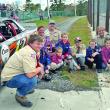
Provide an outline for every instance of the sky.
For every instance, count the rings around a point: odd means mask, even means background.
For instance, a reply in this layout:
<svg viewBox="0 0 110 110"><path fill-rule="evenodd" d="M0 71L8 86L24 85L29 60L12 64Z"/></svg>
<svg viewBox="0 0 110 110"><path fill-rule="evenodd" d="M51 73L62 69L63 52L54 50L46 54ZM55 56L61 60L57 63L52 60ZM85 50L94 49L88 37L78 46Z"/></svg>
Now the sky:
<svg viewBox="0 0 110 110"><path fill-rule="evenodd" d="M8 3L6 4L10 3L10 4L14 2L15 3L16 2L21 5L25 4L25 0L0 0L0 3ZM47 0L31 0L32 2L36 4L36 3L40 3L41 4L41 8L44 10L47 5ZM74 0L65 0L68 2L66 2L67 4L74 3ZM77 2L79 0L75 0ZM50 0L48 0L48 1L49 1ZM9 1L10 1L10 2L9 3Z"/></svg>

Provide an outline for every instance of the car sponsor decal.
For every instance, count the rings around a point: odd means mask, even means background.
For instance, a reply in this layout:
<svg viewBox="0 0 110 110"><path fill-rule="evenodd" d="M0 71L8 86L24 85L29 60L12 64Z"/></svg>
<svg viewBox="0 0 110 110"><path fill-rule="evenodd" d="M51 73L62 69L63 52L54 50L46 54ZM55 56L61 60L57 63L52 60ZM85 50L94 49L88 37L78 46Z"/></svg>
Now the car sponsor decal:
<svg viewBox="0 0 110 110"><path fill-rule="evenodd" d="M6 62L8 59L10 54L10 50L8 46L3 44L2 43L1 49L1 53L0 51L1 58L4 64L5 62L6 64Z"/></svg>
<svg viewBox="0 0 110 110"><path fill-rule="evenodd" d="M16 51L17 51L23 47L25 46L26 42L26 38L21 38L23 39L18 40L17 45Z"/></svg>

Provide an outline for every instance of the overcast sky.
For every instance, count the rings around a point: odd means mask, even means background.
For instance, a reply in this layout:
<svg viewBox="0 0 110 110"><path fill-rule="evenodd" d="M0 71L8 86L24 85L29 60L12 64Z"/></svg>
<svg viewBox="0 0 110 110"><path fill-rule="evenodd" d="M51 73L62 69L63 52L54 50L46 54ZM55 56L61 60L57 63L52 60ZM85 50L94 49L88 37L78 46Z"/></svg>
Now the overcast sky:
<svg viewBox="0 0 110 110"><path fill-rule="evenodd" d="M0 0L0 3L10 3L10 4L14 2L16 2L21 5L25 3L26 0ZM47 0L31 0L32 2L36 4L36 3L40 3L41 4L41 8L44 9L45 9L45 8L47 5ZM74 3L74 0L66 0L67 2L66 1L67 4ZM75 1L77 2L78 0Z"/></svg>

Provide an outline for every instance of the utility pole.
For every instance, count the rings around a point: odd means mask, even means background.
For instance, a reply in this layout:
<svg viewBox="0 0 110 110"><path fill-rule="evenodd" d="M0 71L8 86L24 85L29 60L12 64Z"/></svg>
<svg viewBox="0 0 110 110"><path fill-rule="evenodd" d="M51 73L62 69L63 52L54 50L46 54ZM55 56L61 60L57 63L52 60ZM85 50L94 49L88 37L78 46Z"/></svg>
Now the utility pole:
<svg viewBox="0 0 110 110"><path fill-rule="evenodd" d="M40 1L40 11L41 9L41 0Z"/></svg>
<svg viewBox="0 0 110 110"><path fill-rule="evenodd" d="M92 17L93 19L92 7L93 9L92 4L92 0L89 0L89 4L90 12L90 20L91 28L93 25L92 19L93 21Z"/></svg>
<svg viewBox="0 0 110 110"><path fill-rule="evenodd" d="M88 20L90 24L90 0L88 0Z"/></svg>
<svg viewBox="0 0 110 110"><path fill-rule="evenodd" d="M92 15L93 19L92 17L93 21L93 32L95 29L95 2L94 4L95 0L93 0L92 3L92 13L93 17Z"/></svg>
<svg viewBox="0 0 110 110"><path fill-rule="evenodd" d="M48 17L49 21L50 20L50 16L49 7L49 0L47 0L47 5Z"/></svg>
<svg viewBox="0 0 110 110"><path fill-rule="evenodd" d="M109 20L110 12L110 8L109 3L110 5L110 0L107 0L106 7L107 5L106 14L106 24L105 28L106 26L106 31L109 32Z"/></svg>
<svg viewBox="0 0 110 110"><path fill-rule="evenodd" d="M97 0L97 27L99 27L99 19L100 7L100 0Z"/></svg>
<svg viewBox="0 0 110 110"><path fill-rule="evenodd" d="M74 0L74 5L75 11L74 9L75 13L75 16L77 16L76 9L77 8L76 5L76 0Z"/></svg>

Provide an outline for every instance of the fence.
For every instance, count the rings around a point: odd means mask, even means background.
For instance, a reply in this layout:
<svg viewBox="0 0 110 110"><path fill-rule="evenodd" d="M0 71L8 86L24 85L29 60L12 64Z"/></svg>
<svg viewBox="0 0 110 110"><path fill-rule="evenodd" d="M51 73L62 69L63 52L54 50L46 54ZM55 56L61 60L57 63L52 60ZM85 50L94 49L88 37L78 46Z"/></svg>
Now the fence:
<svg viewBox="0 0 110 110"><path fill-rule="evenodd" d="M37 11L17 11L17 16L21 19L19 20L23 20L34 19L39 18L39 15ZM74 16L74 12L72 11L51 11L51 15L54 16ZM5 10L3 11L4 10L0 11L0 16L5 17L10 17L11 13L11 11L7 11ZM48 18L48 12L47 11L43 11L45 12L43 13L45 18Z"/></svg>
<svg viewBox="0 0 110 110"><path fill-rule="evenodd" d="M109 27L110 23L110 5L109 7L110 3L110 0L88 0L88 19L92 27L93 27L93 31L97 29L96 28L99 26L101 26L105 27L106 31L109 32L110 32L110 25Z"/></svg>

